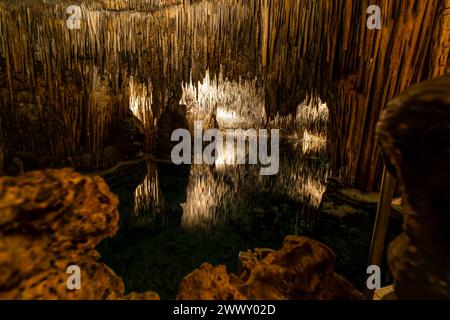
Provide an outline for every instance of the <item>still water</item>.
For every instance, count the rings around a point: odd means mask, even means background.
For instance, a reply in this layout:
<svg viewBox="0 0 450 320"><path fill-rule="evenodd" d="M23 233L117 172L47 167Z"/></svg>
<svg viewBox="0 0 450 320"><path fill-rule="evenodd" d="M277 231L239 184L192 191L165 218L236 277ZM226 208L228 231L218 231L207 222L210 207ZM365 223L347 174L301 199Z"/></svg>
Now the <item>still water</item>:
<svg viewBox="0 0 450 320"><path fill-rule="evenodd" d="M124 167L104 177L111 189L120 199L120 229L115 237L102 242L98 249L103 259L118 275L123 277L127 290L140 292L151 290L158 292L162 298L175 299L178 286L183 277L205 262L226 265L229 271L238 272L238 252L256 248L280 248L286 235L307 234L314 222L316 209L325 190L325 184L328 167L323 159L305 155L301 147L293 143L283 143L280 147L280 169L276 176L259 176L260 167L256 165L225 165L222 161L212 165L185 165L177 166L165 161L150 160Z"/></svg>

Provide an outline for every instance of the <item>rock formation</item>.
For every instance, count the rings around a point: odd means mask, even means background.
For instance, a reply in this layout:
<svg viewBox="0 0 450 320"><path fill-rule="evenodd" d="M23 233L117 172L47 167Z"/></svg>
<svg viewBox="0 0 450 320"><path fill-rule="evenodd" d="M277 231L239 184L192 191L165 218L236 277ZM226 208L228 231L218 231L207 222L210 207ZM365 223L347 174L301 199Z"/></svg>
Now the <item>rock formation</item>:
<svg viewBox="0 0 450 320"><path fill-rule="evenodd" d="M117 210L118 201L101 178L83 176L70 169L29 172L18 177L0 177L0 299L159 299L158 295L152 292L124 294L124 285L121 279L101 261L99 253L95 249L101 240L117 233L119 214ZM178 299L361 299L361 294L343 278L333 272L334 254L330 249L316 241L301 237L287 237L281 250L268 254L262 261L247 263L242 278L227 273L224 266L214 267L206 263L186 277L181 283L178 295ZM67 268L71 265L78 265L81 271L81 290L71 290L67 289Z"/></svg>
<svg viewBox="0 0 450 320"><path fill-rule="evenodd" d="M450 299L450 276L449 272L450 258L450 148L450 74L438 79L422 83L408 90L389 104L378 125L378 138L391 173L398 179L403 191L404 231L390 246L388 254L389 264L395 280L395 293L399 299Z"/></svg>
<svg viewBox="0 0 450 320"><path fill-rule="evenodd" d="M101 178L83 176L69 169L31 172L16 178L0 177L0 299L158 299L158 295L152 292L124 295L124 285L121 278L100 261L100 256L94 249L101 240L116 233L119 216L117 209L118 201ZM67 280L69 276L66 272L69 265L78 265L81 270L81 289L72 291L67 289Z"/></svg>
<svg viewBox="0 0 450 320"><path fill-rule="evenodd" d="M64 158L80 153L95 154L104 147L114 125L124 117L132 101L138 101L137 112L152 120L149 125L157 123L169 102L172 92L176 92L184 81L198 83L208 69L215 76L221 71L230 79L257 79L265 92L267 115L272 118L278 113L285 114L294 112L307 95L319 95L330 107L332 159L336 169L340 168L344 184L376 190L381 174L382 161L374 141L376 121L387 102L411 84L448 72L450 64L448 11L450 0L406 1L389 0L337 1L321 0L312 2L308 0L202 1L173 0L151 1L93 0L83 1L80 29L71 30L66 27L69 1L21 1L1 0L0 9L0 112L5 149ZM13 143L24 128L17 117L20 108L35 107L41 122L49 123L56 116L55 125ZM382 30L369 30L366 26L368 5L379 5L382 12ZM144 90L132 91L131 78L138 89L144 86Z"/></svg>
<svg viewBox="0 0 450 320"><path fill-rule="evenodd" d="M228 273L225 266L214 267L209 264L204 264L183 279L176 299L185 300L280 300L299 300L362 299L362 295L349 283L345 279L333 272L333 266L335 258L334 253L328 248L320 243L305 237L287 236L282 248L278 251L269 254L261 261L248 267L248 274L242 279L235 275Z"/></svg>

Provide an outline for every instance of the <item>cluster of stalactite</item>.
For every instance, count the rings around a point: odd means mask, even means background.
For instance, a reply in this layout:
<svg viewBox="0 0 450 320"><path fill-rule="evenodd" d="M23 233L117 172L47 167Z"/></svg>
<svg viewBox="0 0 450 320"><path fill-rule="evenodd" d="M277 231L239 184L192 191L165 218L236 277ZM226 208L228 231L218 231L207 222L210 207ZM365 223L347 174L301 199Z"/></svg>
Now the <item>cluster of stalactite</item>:
<svg viewBox="0 0 450 320"><path fill-rule="evenodd" d="M187 106L188 117L190 121L201 121L206 122L214 116L220 129L233 128L260 128L266 123L265 102L264 89L258 85L258 79L248 80L239 78L238 82L225 79L222 72L211 77L208 69L203 80L196 83L191 82L183 84L183 94L180 103Z"/></svg>
<svg viewBox="0 0 450 320"><path fill-rule="evenodd" d="M67 9L72 3L68 1L27 1L19 3L3 0L0 15L0 77L2 117L10 120L3 130L8 135L20 135L25 138L15 141L14 148L54 155L68 155L78 152L95 152L102 147L114 122L125 116L131 102L137 109L136 115L143 121L157 119L173 96L179 101L182 81L188 81L191 74L194 81L203 77L208 67L218 70L221 61L231 67L231 75L236 77L257 61L258 43L255 31L249 34L243 31L251 29L252 22L234 23L252 16L253 5L233 4L228 1L211 2L179 1L151 1L135 12L133 2L119 6L120 1L87 1L80 5L82 12L79 30L67 28ZM28 115L28 109L32 109L34 114L42 119L37 135L15 124L22 122L15 118L24 113ZM64 139L47 127L53 118L61 121L68 137ZM239 47L252 47L245 50L252 55L241 59L241 64L231 63L239 58ZM143 84L153 83L153 88L142 88ZM143 102L151 94L150 103Z"/></svg>
<svg viewBox="0 0 450 320"><path fill-rule="evenodd" d="M375 125L382 110L389 100L414 83L449 71L450 64L449 53L448 11L450 7L450 1L333 1L266 1L264 17L268 17L263 34L262 64L267 66L267 85L286 95L286 92L294 92L291 97L298 99L295 93L303 90L316 91L328 105L330 111L332 163L341 168L341 177L344 183L368 189L377 188L381 174L382 160L374 139ZM378 5L381 9L382 26L380 30L371 30L366 27L367 9L370 5ZM272 114L277 110L283 110L284 102L275 95L268 95L274 99L267 106L274 109L268 114ZM286 70L295 70L294 74L285 75ZM293 103L288 100L288 110Z"/></svg>
<svg viewBox="0 0 450 320"><path fill-rule="evenodd" d="M130 94L130 77L138 84L152 84L152 100L142 112L157 121L166 106L181 99L182 91L181 84L202 80L208 68L212 75L222 73L230 80L258 78L265 94L266 115L270 118L295 112L299 103L309 96L320 96L330 109L330 125L332 160L344 183L370 189L377 188L382 162L374 140L375 124L387 101L412 84L449 71L449 29L448 14L450 0L406 1L388 0L357 1L301 0L213 0L195 1L177 0L131 1L109 0L83 2L80 30L67 29L67 7L73 4L68 1L21 1L2 0L0 15L0 105L4 132L18 134L25 129L15 127L10 115L17 115L16 109L32 107L37 115L49 121L55 117L67 130L64 142L44 124L27 145L24 138L14 146L25 150L37 150L55 155L84 151L94 152L102 147L113 123L125 115L133 98ZM382 30L371 30L366 27L368 5L379 5L382 13Z"/></svg>
<svg viewBox="0 0 450 320"><path fill-rule="evenodd" d="M149 162L147 164L147 174L144 179L142 183L137 187L134 193L134 212L136 216L144 214L150 215L154 219L157 214L162 212L165 204L164 196L161 190L160 185L160 181L155 163Z"/></svg>
<svg viewBox="0 0 450 320"><path fill-rule="evenodd" d="M140 120L146 129L150 129L155 126L155 121L151 107L153 99L152 95L153 93L153 87L151 82L145 83L140 83L136 81L132 76L129 83L130 95L129 104L130 108L135 116Z"/></svg>

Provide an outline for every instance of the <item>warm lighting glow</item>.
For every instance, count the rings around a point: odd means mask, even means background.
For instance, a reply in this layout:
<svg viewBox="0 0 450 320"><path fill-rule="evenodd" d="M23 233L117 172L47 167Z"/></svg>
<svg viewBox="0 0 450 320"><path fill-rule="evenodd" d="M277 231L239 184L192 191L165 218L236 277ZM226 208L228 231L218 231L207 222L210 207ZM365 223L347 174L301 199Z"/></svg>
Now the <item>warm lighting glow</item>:
<svg viewBox="0 0 450 320"><path fill-rule="evenodd" d="M302 143L302 152L305 154L323 154L326 150L327 141L326 137L312 134L305 129L303 136Z"/></svg>
<svg viewBox="0 0 450 320"><path fill-rule="evenodd" d="M255 189L262 193L282 194L299 203L299 210L318 209L325 189L325 185L329 172L328 165L317 163L305 157L300 150L293 150L291 154L280 158L280 170L277 175L269 177L259 176L259 166L235 166L223 164L229 155L219 153L219 158L214 167L203 165L192 165L187 192L187 199L183 206L182 226L187 230L191 230L199 228L208 228L224 222L231 215L235 215L239 218L243 214L252 214L241 209L248 208L249 202L252 197L252 193Z"/></svg>
<svg viewBox="0 0 450 320"><path fill-rule="evenodd" d="M222 123L231 123L235 121L238 116L237 116L236 112L232 111L228 111L221 108L220 107L217 111L217 120L219 124Z"/></svg>
<svg viewBox="0 0 450 320"><path fill-rule="evenodd" d="M187 202L182 204L183 211L182 222L182 227L186 229L203 228L208 228L218 223L220 217L217 215L219 206L222 204L222 200L228 191L228 187L221 179L214 176L210 167L205 165L197 165L191 167L188 189L187 190Z"/></svg>
<svg viewBox="0 0 450 320"><path fill-rule="evenodd" d="M159 212L163 207L164 202L159 183L159 179L158 172L154 164L155 163L147 162L147 174L143 181L136 189L134 193L134 212L136 216L143 214L149 214L156 215L158 210Z"/></svg>
<svg viewBox="0 0 450 320"><path fill-rule="evenodd" d="M194 120L207 121L214 115L216 118L219 128L258 128L262 126L266 118L263 88L257 84L257 79L251 80L246 80L232 81L223 78L223 74L220 72L218 77L211 78L208 69L204 79L195 84L191 81L182 85L183 95L180 103L186 105L189 112Z"/></svg>
<svg viewBox="0 0 450 320"><path fill-rule="evenodd" d="M144 127L148 129L154 126L154 120L152 110L151 108L152 104L152 83L148 82L147 84L139 83L137 81L134 77L131 77L129 83L130 94L129 101L130 108L134 115L143 123Z"/></svg>

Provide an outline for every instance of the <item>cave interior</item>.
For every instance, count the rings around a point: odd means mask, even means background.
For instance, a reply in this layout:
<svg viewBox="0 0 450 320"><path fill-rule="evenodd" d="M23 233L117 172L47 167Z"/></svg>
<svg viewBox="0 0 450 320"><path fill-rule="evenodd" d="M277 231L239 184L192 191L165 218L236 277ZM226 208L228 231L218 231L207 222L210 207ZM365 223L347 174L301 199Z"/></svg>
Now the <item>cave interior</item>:
<svg viewBox="0 0 450 320"><path fill-rule="evenodd" d="M0 299L269 299L450 299L450 149L450 0L85 0L0 0L0 275ZM79 266L83 279L91 279L79 289L66 288L67 267ZM380 271L374 288L369 286L370 270Z"/></svg>

